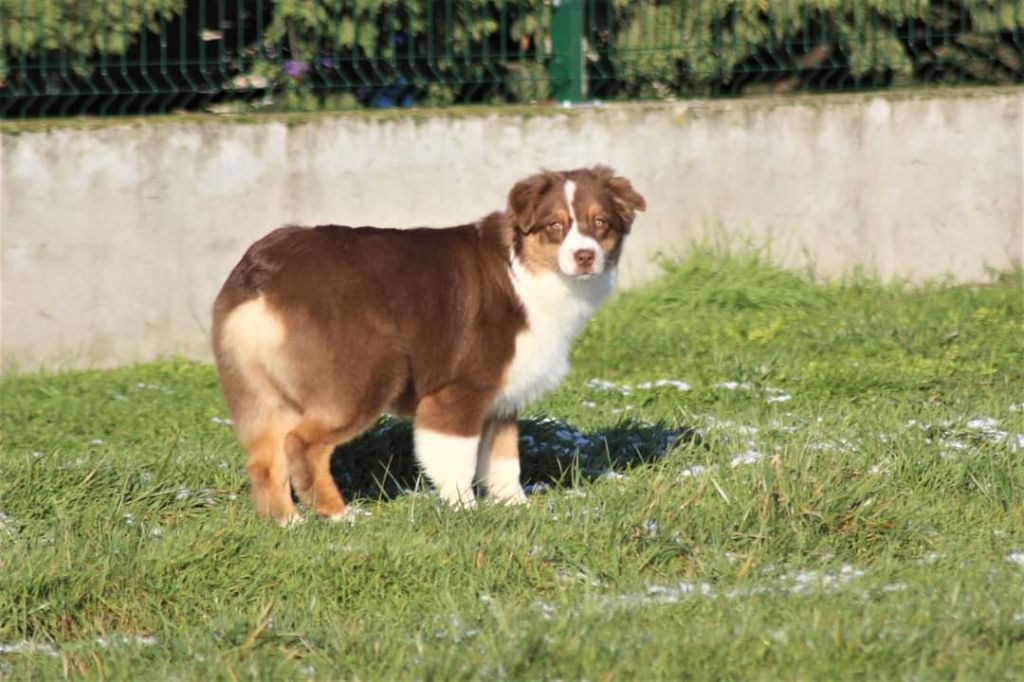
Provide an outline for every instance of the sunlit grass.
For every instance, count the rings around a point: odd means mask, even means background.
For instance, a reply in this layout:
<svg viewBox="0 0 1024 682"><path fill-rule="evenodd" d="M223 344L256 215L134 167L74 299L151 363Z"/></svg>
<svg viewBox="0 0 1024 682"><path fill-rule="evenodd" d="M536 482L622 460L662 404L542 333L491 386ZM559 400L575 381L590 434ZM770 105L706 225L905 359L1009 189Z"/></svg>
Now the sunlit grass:
<svg viewBox="0 0 1024 682"><path fill-rule="evenodd" d="M523 509L484 506L468 514L443 508L417 484L406 425L384 422L334 459L336 476L362 513L353 525L313 522L285 531L252 516L242 463L210 367L179 360L109 371L11 377L0 380L0 677L228 678L604 679L695 678L1014 678L1024 667L1024 303L1019 274L988 287L883 285L867 280L825 285L764 265L755 257L700 253L675 266L653 286L618 296L594 321L575 348L574 374L523 418L524 476L533 493Z"/></svg>

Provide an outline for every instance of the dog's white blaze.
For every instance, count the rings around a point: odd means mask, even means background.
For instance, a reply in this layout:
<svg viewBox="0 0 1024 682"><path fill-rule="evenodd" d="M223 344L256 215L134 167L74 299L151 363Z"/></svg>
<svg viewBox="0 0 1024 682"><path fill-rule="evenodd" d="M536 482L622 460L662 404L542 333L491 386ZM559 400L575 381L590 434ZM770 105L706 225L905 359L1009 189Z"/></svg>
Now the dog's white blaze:
<svg viewBox="0 0 1024 682"><path fill-rule="evenodd" d="M577 186L573 180L567 180L564 185L564 192L570 218L570 223L567 227L571 228L575 227L577 220L574 209L574 199Z"/></svg>
<svg viewBox="0 0 1024 682"><path fill-rule="evenodd" d="M517 335L514 356L506 376L506 383L494 406L495 414L509 414L536 399L559 383L569 371L569 352L576 336L611 292L614 284L615 268L610 268L590 278L571 277L557 271L549 271L539 274L530 273L513 254L511 272L513 285L526 313L528 327Z"/></svg>
<svg viewBox="0 0 1024 682"><path fill-rule="evenodd" d="M520 466L519 459L509 457L493 458L490 453L481 452L478 464L477 477L485 487L492 498L510 504L519 504L526 502L526 497L520 482Z"/></svg>
<svg viewBox="0 0 1024 682"><path fill-rule="evenodd" d="M414 427L414 448L417 459L443 500L451 504L467 508L475 506L475 498L472 485L475 472L480 438L476 436L458 436L420 428Z"/></svg>
<svg viewBox="0 0 1024 682"><path fill-rule="evenodd" d="M605 262L605 254L599 243L594 239L581 233L578 228L578 222L573 205L576 189L575 181L567 180L564 186L564 192L570 218L569 230L558 251L558 266L567 275L577 275L578 271L575 259L575 253L582 249L588 249L594 252L593 274L603 273Z"/></svg>

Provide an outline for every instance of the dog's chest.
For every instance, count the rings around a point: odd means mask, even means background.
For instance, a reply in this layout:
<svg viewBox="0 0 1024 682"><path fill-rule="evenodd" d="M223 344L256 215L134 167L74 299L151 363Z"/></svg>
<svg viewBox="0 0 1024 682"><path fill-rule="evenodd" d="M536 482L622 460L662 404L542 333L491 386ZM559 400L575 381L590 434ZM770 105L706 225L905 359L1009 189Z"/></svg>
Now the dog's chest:
<svg viewBox="0 0 1024 682"><path fill-rule="evenodd" d="M513 262L513 284L525 310L528 326L516 336L515 353L506 373L505 384L493 408L496 413L512 413L555 387L568 373L570 368L569 355L573 341L612 289L613 274L608 272L589 280L572 280L557 273L532 275Z"/></svg>

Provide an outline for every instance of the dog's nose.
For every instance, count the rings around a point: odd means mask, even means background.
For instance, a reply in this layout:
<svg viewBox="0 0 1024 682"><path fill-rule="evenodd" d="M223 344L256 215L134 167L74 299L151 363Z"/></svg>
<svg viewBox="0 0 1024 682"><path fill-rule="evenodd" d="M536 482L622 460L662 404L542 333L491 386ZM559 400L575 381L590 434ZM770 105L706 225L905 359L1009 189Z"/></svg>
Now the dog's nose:
<svg viewBox="0 0 1024 682"><path fill-rule="evenodd" d="M591 249L581 249L574 252L574 258L577 266L582 269L588 269L593 266L595 259L595 252Z"/></svg>

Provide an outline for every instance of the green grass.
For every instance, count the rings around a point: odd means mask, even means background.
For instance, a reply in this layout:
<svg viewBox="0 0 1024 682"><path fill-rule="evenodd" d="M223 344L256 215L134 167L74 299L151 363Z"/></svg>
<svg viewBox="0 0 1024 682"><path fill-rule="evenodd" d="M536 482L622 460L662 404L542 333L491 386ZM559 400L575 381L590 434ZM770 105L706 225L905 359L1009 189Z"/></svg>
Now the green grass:
<svg viewBox="0 0 1024 682"><path fill-rule="evenodd" d="M987 287L881 285L867 280L827 286L763 265L756 257L697 253L652 286L616 297L577 343L572 377L524 418L524 475L534 491L525 507L454 512L417 490L406 425L385 422L336 458L336 475L363 513L353 525L312 522L286 531L255 518L250 508L241 453L232 439L211 366L178 360L110 371L8 377L0 380L0 677L49 679L82 676L111 678L622 679L1018 678L1024 670L1024 333L1024 298L1019 274ZM640 385L661 379L684 381L690 387Z"/></svg>

